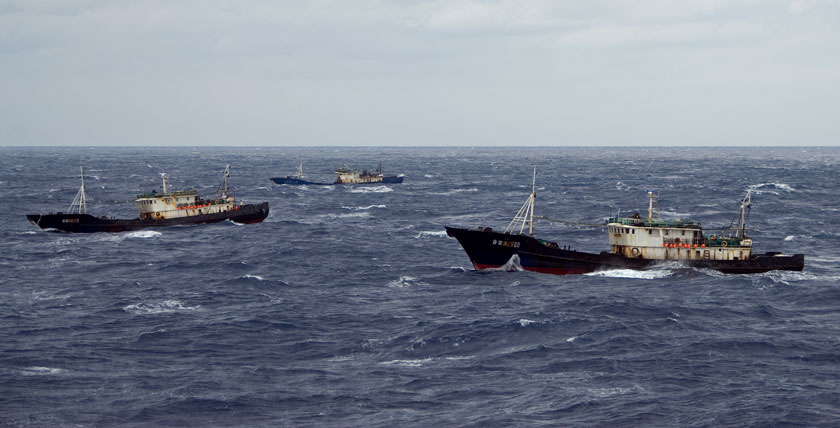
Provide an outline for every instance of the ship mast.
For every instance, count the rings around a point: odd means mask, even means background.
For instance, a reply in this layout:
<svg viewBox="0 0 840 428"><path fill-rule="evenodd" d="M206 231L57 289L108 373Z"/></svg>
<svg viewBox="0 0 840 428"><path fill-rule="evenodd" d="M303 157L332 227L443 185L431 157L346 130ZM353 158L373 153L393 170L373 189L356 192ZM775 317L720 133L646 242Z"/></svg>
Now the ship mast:
<svg viewBox="0 0 840 428"><path fill-rule="evenodd" d="M751 204L751 190L748 189L746 194L740 205L740 209L738 229L736 231L736 237L746 238L746 222L749 211Z"/></svg>
<svg viewBox="0 0 840 428"><path fill-rule="evenodd" d="M78 214L86 214L86 200L84 179L83 166L80 166L80 170L81 184L80 188L73 200L69 209L68 208L68 212L73 213L74 207L78 207Z"/></svg>
<svg viewBox="0 0 840 428"><path fill-rule="evenodd" d="M653 191L648 191L649 199L648 220L648 221L652 221L653 219L653 215L657 198Z"/></svg>
<svg viewBox="0 0 840 428"><path fill-rule="evenodd" d="M304 178L302 170L302 160L299 165L298 172L298 179L302 179ZM229 165L228 166L229 168Z"/></svg>
<svg viewBox="0 0 840 428"><path fill-rule="evenodd" d="M230 168L230 164L227 164L225 169L223 173L223 185L222 183L223 191L223 196L225 199L228 198L228 189L227 180L229 176ZM302 173L302 163L301 165L301 175Z"/></svg>
<svg viewBox="0 0 840 428"><path fill-rule="evenodd" d="M535 196L535 188L536 166L533 167L532 187L532 191L528 198L516 215L504 231L506 233L513 230L516 224L521 224L519 232L521 235L527 222L529 226L529 235L533 236L533 225Z"/></svg>
<svg viewBox="0 0 840 428"><path fill-rule="evenodd" d="M162 186L163 194L166 194L167 192L167 181L168 175L165 173L158 173L161 175L162 181Z"/></svg>

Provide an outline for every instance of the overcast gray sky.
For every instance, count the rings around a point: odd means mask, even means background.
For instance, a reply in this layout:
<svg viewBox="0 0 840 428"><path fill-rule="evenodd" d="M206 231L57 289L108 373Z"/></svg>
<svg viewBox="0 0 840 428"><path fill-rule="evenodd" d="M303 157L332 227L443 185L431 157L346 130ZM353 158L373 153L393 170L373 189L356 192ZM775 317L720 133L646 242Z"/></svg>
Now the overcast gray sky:
<svg viewBox="0 0 840 428"><path fill-rule="evenodd" d="M295 1L240 0L0 0L0 145L377 145L595 145L838 145L840 141L840 0L621 1L617 0L558 1L468 0L418 1L337 0Z"/></svg>

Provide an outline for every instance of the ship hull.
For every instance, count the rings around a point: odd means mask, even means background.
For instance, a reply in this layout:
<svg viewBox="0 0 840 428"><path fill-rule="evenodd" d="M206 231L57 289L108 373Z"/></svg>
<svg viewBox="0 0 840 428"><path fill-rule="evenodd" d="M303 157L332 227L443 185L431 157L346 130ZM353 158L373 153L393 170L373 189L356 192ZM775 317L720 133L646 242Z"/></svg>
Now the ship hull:
<svg viewBox="0 0 840 428"><path fill-rule="evenodd" d="M328 183L314 182L293 177L274 177L269 179L273 181L273 182L277 184L298 185L331 185L334 183Z"/></svg>
<svg viewBox="0 0 840 428"><path fill-rule="evenodd" d="M27 219L35 225L45 229L52 229L74 233L86 233L107 232L114 233L162 227L214 223L230 220L240 224L260 223L268 216L269 210L268 201L258 204L249 204L240 206L234 211L158 220L124 219L111 219L104 217L97 217L87 214L35 214L27 215Z"/></svg>
<svg viewBox="0 0 840 428"><path fill-rule="evenodd" d="M403 182L404 177L400 176L387 176L380 179L367 181L353 182L331 182L333 183L315 182L309 181L293 177L276 177L270 178L275 184L298 185L354 185L377 184L398 184Z"/></svg>
<svg viewBox="0 0 840 428"><path fill-rule="evenodd" d="M448 236L456 238L464 249L476 269L502 268L515 259L523 270L560 275L589 273L602 270L621 269L643 270L652 268L667 260L652 260L637 258L631 258L606 252L595 254L577 251L562 247L555 243L539 240L526 235L505 234L482 228L471 230L459 228L446 227ZM693 267L710 269L726 273L738 274L759 273L775 270L801 271L804 266L804 255L782 255L777 252L751 256L748 260L678 260L681 264Z"/></svg>

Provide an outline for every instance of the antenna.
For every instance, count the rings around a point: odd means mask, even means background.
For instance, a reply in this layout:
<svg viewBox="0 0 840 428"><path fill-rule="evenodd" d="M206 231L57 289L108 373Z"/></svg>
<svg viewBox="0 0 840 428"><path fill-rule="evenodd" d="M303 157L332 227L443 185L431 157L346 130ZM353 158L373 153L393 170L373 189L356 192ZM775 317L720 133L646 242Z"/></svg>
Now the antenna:
<svg viewBox="0 0 840 428"><path fill-rule="evenodd" d="M535 193L535 186L536 168L534 164L533 170L532 187L532 191L528 198L516 215L503 232L508 233L509 230L512 231L515 225L521 223L519 233L521 235L527 222L529 225L529 235L533 235L533 228L534 206L536 194Z"/></svg>

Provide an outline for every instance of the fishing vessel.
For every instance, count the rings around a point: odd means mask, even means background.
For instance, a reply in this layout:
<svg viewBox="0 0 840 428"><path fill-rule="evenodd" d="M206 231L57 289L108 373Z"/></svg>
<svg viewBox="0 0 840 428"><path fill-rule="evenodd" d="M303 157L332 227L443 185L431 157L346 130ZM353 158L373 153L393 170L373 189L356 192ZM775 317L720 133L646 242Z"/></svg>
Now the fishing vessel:
<svg viewBox="0 0 840 428"><path fill-rule="evenodd" d="M303 175L302 164L298 166L298 174L294 176L276 177L270 179L277 184L300 185L330 185L353 184L374 184L378 183L391 184L398 184L403 182L404 175L388 176L382 174L381 163L375 171L361 170L363 171L353 170L346 167L335 170L336 180L330 183L305 180Z"/></svg>
<svg viewBox="0 0 840 428"><path fill-rule="evenodd" d="M297 174L293 176L277 177L270 178L273 182L277 184L300 185L329 185L333 183L328 183L314 182L304 179L303 171L302 167L302 163L300 163L298 169Z"/></svg>
<svg viewBox="0 0 840 428"><path fill-rule="evenodd" d="M751 203L750 192L741 200L737 226L730 225L728 234L705 235L699 222L688 220L670 220L653 217L656 198L654 192L648 192L649 206L647 219L637 213L629 217L610 217L605 225L611 249L597 254L573 250L570 246L534 237L533 232L536 169L535 168L531 195L504 231L497 232L488 227L470 229L446 227L447 236L456 238L477 270L508 266L536 272L562 275L587 273L601 270L620 269L649 269L661 263L675 261L688 266L736 274L759 273L774 270L801 271L804 267L804 254L786 255L779 252L754 253L753 240L746 235L746 223Z"/></svg>
<svg viewBox="0 0 840 428"><path fill-rule="evenodd" d="M76 233L109 232L120 232L167 226L213 223L229 220L244 224L261 222L266 218L269 212L268 202L253 204L238 204L227 186L231 165L227 165L222 175L222 182L216 194L208 198L203 198L194 190L171 190L168 185L166 173L162 173L162 193L155 190L137 196L135 201L140 216L135 219L119 219L102 216L94 216L87 213L87 209L83 169L80 166L81 186L69 208L67 213L31 214L26 216L29 221L38 227Z"/></svg>

